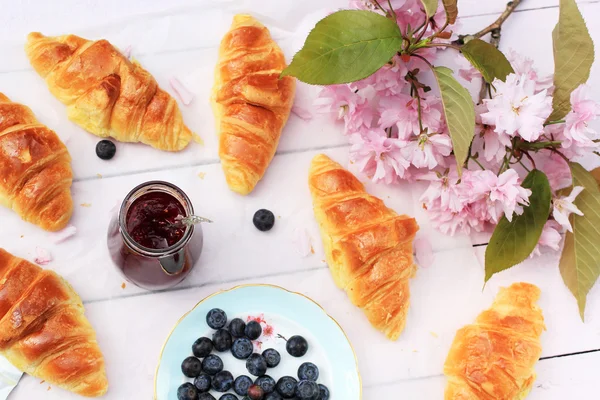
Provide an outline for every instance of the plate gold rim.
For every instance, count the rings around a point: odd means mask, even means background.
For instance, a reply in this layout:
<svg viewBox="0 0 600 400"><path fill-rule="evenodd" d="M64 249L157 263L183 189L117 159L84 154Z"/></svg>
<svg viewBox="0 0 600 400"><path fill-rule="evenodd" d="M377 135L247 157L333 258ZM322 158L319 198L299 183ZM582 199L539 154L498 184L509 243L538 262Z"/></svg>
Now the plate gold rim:
<svg viewBox="0 0 600 400"><path fill-rule="evenodd" d="M182 316L179 319L171 330L162 347L160 352L158 364L155 371L154 384L154 400L157 400L157 387L158 373L162 360L164 351L167 344L174 331L181 322L193 311L203 303L213 297L221 294L248 287L269 287L282 290L291 294L300 296L308 300L318 306L325 314L329 318L336 324L346 339L353 353L360 390L359 395L359 399L362 400L362 378L360 372L357 355L351 341L343 328L336 319L331 316L319 303L302 293L293 291L277 285L267 284L242 284L226 289L222 289L207 296L201 300L191 309Z"/></svg>

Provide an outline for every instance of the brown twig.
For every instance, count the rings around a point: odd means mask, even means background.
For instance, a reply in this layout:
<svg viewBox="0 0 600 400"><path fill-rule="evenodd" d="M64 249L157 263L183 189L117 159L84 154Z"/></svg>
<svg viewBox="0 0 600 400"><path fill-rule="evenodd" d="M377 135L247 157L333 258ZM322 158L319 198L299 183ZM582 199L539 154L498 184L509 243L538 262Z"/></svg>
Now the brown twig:
<svg viewBox="0 0 600 400"><path fill-rule="evenodd" d="M476 38L480 38L490 33L492 33L496 30L500 30L503 24L508 18L522 2L524 0L513 0L508 3L504 12L500 15L498 19L488 26L480 31L474 34L468 35L460 35L456 43L462 45L467 41Z"/></svg>

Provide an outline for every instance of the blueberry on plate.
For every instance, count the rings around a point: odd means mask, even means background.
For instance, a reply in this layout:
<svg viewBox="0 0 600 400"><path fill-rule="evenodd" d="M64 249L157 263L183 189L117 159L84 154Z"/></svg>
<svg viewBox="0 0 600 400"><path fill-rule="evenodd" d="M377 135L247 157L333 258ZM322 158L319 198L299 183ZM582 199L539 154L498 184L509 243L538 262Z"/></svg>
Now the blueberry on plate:
<svg viewBox="0 0 600 400"><path fill-rule="evenodd" d="M195 356L199 358L203 358L207 356L212 352L213 348L213 344L210 339L205 337L200 337L202 338L197 339L192 346L192 351Z"/></svg>
<svg viewBox="0 0 600 400"><path fill-rule="evenodd" d="M202 362L202 370L206 373L212 376L216 375L218 372L222 371L224 366L221 358L216 355L208 355Z"/></svg>
<svg viewBox="0 0 600 400"><path fill-rule="evenodd" d="M195 357L187 357L182 363L181 368L184 375L188 377L193 378L197 377L200 373L202 369L202 365L199 359Z"/></svg>
<svg viewBox="0 0 600 400"><path fill-rule="evenodd" d="M319 384L320 393L320 397L319 400L329 400L330 396L330 394L329 390L325 385Z"/></svg>
<svg viewBox="0 0 600 400"><path fill-rule="evenodd" d="M240 375L242 376L237 377L234 382L233 389L235 393L241 396L243 396L247 395L247 394L249 387L253 385L253 382L251 378L245 375Z"/></svg>
<svg viewBox="0 0 600 400"><path fill-rule="evenodd" d="M265 375L260 377L255 380L254 384L260 386L263 390L265 394L272 393L275 389L276 384L275 380L271 377L267 375Z"/></svg>
<svg viewBox="0 0 600 400"><path fill-rule="evenodd" d="M245 330L246 324L243 320L239 318L236 318L231 321L228 329L232 336L236 338L245 336Z"/></svg>
<svg viewBox="0 0 600 400"><path fill-rule="evenodd" d="M216 308L209 311L206 317L206 321L209 327L216 330L221 329L225 327L227 322L227 317L225 312L220 309Z"/></svg>
<svg viewBox="0 0 600 400"><path fill-rule="evenodd" d="M320 396L320 388L316 382L306 380L302 380L297 384L295 395L301 400L319 400Z"/></svg>
<svg viewBox="0 0 600 400"><path fill-rule="evenodd" d="M304 356L307 352L309 347L306 339L301 336L293 336L286 342L286 349L288 353L294 357L300 357Z"/></svg>
<svg viewBox="0 0 600 400"><path fill-rule="evenodd" d="M253 218L253 222L256 228L261 231L268 231L272 229L275 223L275 219L274 215L271 211L264 209L260 209L254 214Z"/></svg>
<svg viewBox="0 0 600 400"><path fill-rule="evenodd" d="M221 371L214 376L212 380L212 389L218 392L225 393L233 387L234 379L232 374L228 371Z"/></svg>
<svg viewBox="0 0 600 400"><path fill-rule="evenodd" d="M249 373L255 376L261 376L265 374L267 370L267 366L266 361L263 356L257 353L253 353L247 360L246 363L246 367Z"/></svg>
<svg viewBox="0 0 600 400"><path fill-rule="evenodd" d="M245 334L249 339L254 340L258 339L261 335L262 333L262 329L261 325L257 322L255 321L251 321L246 325L245 330Z"/></svg>
<svg viewBox="0 0 600 400"><path fill-rule="evenodd" d="M245 338L237 338L234 342L231 348L232 355L236 358L242 360L247 359L253 352L253 344L249 339Z"/></svg>
<svg viewBox="0 0 600 400"><path fill-rule="evenodd" d="M197 400L198 398L198 392L195 386L188 382L183 384L178 388L177 393L177 399L180 400Z"/></svg>
<svg viewBox="0 0 600 400"><path fill-rule="evenodd" d="M265 400L281 400L283 399L280 394L276 392L272 392L272 393L267 394L264 399Z"/></svg>
<svg viewBox="0 0 600 400"><path fill-rule="evenodd" d="M116 145L112 141L104 139L98 142L96 146L96 153L98 157L104 160L108 160L113 158L116 153Z"/></svg>
<svg viewBox="0 0 600 400"><path fill-rule="evenodd" d="M202 372L199 376L195 378L194 382L194 386L197 388L199 393L202 393L210 391L212 379L211 376L204 372Z"/></svg>
<svg viewBox="0 0 600 400"><path fill-rule="evenodd" d="M208 393L202 393L198 395L198 400L216 400L215 397Z"/></svg>
<svg viewBox="0 0 600 400"><path fill-rule="evenodd" d="M235 395L231 394L224 394L218 399L221 400L238 400L238 399Z"/></svg>
<svg viewBox="0 0 600 400"><path fill-rule="evenodd" d="M276 391L285 399L290 399L294 397L296 392L296 388L298 381L294 378L290 376L284 376L277 381L276 387Z"/></svg>
<svg viewBox="0 0 600 400"><path fill-rule="evenodd" d="M248 395L247 396L252 400L263 400L265 394L263 390L260 386L256 385L252 385L249 389L248 391Z"/></svg>
<svg viewBox="0 0 600 400"><path fill-rule="evenodd" d="M307 380L315 382L318 380L319 374L319 369L315 364L308 362L301 364L298 370L298 377L301 381L303 380Z"/></svg>
<svg viewBox="0 0 600 400"><path fill-rule="evenodd" d="M274 368L278 366L281 360L281 358L280 354L277 350L270 348L271 349L266 349L262 354L266 361L269 368Z"/></svg>
<svg viewBox="0 0 600 400"><path fill-rule="evenodd" d="M233 340L231 334L225 329L218 329L213 335L212 341L216 351L221 352L227 351L231 349Z"/></svg>

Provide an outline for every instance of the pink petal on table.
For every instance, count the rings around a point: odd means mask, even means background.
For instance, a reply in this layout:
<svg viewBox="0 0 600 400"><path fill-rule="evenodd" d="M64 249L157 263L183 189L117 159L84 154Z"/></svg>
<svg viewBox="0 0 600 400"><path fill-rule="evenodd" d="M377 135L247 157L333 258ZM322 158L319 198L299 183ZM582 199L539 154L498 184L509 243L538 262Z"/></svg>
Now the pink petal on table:
<svg viewBox="0 0 600 400"><path fill-rule="evenodd" d="M170 85L177 95L182 103L187 106L192 102L194 98L194 94L189 91L177 78L174 77L169 80Z"/></svg>
<svg viewBox="0 0 600 400"><path fill-rule="evenodd" d="M294 105L291 110L291 112L300 118L305 121L311 120L313 117L312 113L307 109L296 105Z"/></svg>
<svg viewBox="0 0 600 400"><path fill-rule="evenodd" d="M435 258L432 248L431 244L428 239L419 238L414 241L414 247L416 260L419 266L427 268L431 266Z"/></svg>
<svg viewBox="0 0 600 400"><path fill-rule="evenodd" d="M314 251L311 243L311 239L306 229L295 229L294 232L293 244L294 242L296 252L303 258L308 256L314 253Z"/></svg>
<svg viewBox="0 0 600 400"><path fill-rule="evenodd" d="M51 253L46 249L38 246L36 248L36 257L34 260L34 262L40 265L46 265L53 260Z"/></svg>
<svg viewBox="0 0 600 400"><path fill-rule="evenodd" d="M54 233L52 235L54 243L60 243L68 239L76 234L77 230L76 226L70 225L68 226L62 230Z"/></svg>
<svg viewBox="0 0 600 400"><path fill-rule="evenodd" d="M122 51L122 54L128 59L132 58L131 57L132 51L132 47L133 46L129 45Z"/></svg>

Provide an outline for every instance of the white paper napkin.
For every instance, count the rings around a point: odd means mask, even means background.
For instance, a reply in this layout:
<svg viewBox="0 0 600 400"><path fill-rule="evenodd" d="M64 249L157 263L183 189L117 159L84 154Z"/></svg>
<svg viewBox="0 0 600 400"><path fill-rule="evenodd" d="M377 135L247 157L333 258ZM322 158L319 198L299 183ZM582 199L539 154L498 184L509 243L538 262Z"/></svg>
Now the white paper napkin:
<svg viewBox="0 0 600 400"><path fill-rule="evenodd" d="M0 400L6 400L11 392L17 384L21 378L23 374L11 364L3 357L0 356Z"/></svg>

